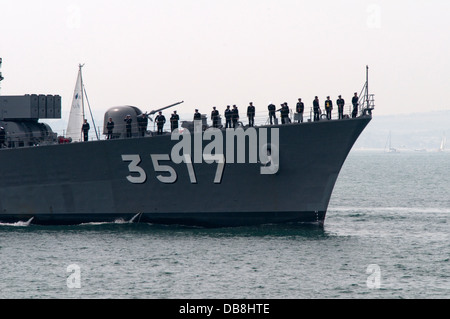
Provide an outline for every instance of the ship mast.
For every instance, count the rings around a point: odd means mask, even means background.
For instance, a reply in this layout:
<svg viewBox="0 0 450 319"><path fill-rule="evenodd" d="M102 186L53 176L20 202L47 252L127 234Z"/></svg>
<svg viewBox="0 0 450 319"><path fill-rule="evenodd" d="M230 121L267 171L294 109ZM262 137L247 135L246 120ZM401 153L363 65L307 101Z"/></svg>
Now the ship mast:
<svg viewBox="0 0 450 319"><path fill-rule="evenodd" d="M82 71L83 66L84 68L84 64L79 64L79 68L81 87L81 97L82 107L83 123L86 118L85 111L84 99L86 96L86 100L88 105L91 118L95 132L98 141L99 140L100 140L96 125L95 126L95 122L87 95L83 80Z"/></svg>
<svg viewBox="0 0 450 319"><path fill-rule="evenodd" d="M370 108L369 97L369 66L366 66L366 109L368 109Z"/></svg>
<svg viewBox="0 0 450 319"><path fill-rule="evenodd" d="M359 100L361 108L360 107L360 112L365 115L367 114L372 115L372 111L374 110L375 106L374 94L370 94L369 91L369 66L366 66L366 83L365 83L360 95L360 99Z"/></svg>
<svg viewBox="0 0 450 319"><path fill-rule="evenodd" d="M80 84L81 82L81 97L82 107L82 111L83 123L86 118L85 115L84 98L84 86L82 73L82 69L84 66L84 64L79 64Z"/></svg>

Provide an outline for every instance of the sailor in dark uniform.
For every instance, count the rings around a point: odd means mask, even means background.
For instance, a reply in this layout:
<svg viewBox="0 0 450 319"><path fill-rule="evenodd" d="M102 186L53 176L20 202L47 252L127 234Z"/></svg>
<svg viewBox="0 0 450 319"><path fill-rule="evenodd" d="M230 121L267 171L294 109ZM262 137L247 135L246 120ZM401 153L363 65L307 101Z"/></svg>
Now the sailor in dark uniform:
<svg viewBox="0 0 450 319"><path fill-rule="evenodd" d="M109 118L108 122L107 123L107 139L110 140L113 138L113 132L115 124L112 119L113 118Z"/></svg>
<svg viewBox="0 0 450 319"><path fill-rule="evenodd" d="M282 106L282 107L280 111L281 115L282 124L286 124L290 123L289 114L290 111L287 103L284 103L280 105Z"/></svg>
<svg viewBox="0 0 450 319"><path fill-rule="evenodd" d="M144 137L146 132L147 132L148 122L148 118L147 114L142 114L141 116L137 118L138 122L139 133L141 137Z"/></svg>
<svg viewBox="0 0 450 319"><path fill-rule="evenodd" d="M299 117L298 119L298 123L302 123L303 121L304 107L304 103L303 103L301 98L298 99L297 108L297 112Z"/></svg>
<svg viewBox="0 0 450 319"><path fill-rule="evenodd" d="M0 127L0 148L3 148L5 146L6 138L6 132L4 128L5 127Z"/></svg>
<svg viewBox="0 0 450 319"><path fill-rule="evenodd" d="M354 92L354 96L352 100L353 107L352 118L356 118L358 113L359 101L359 99L356 92L355 94Z"/></svg>
<svg viewBox="0 0 450 319"><path fill-rule="evenodd" d="M213 107L213 110L211 114L211 118L213 123L213 127L216 128L218 128L219 122L219 111L215 108L217 107Z"/></svg>
<svg viewBox="0 0 450 319"><path fill-rule="evenodd" d="M247 111L247 116L249 120L249 127L253 127L254 125L255 111L255 107L252 102L250 102Z"/></svg>
<svg viewBox="0 0 450 319"><path fill-rule="evenodd" d="M131 138L132 136L132 120L131 115L127 115L127 116L124 120L124 121L126 124L126 136L127 138Z"/></svg>
<svg viewBox="0 0 450 319"><path fill-rule="evenodd" d="M270 103L268 107L270 121L270 125L273 125L275 120L276 123L276 106L274 104Z"/></svg>
<svg viewBox="0 0 450 319"><path fill-rule="evenodd" d="M201 133L203 129L202 114L198 111L200 110L196 109L194 115L194 132L199 133L200 131Z"/></svg>
<svg viewBox="0 0 450 319"><path fill-rule="evenodd" d="M320 119L320 106L318 97L316 96L314 101L313 102L314 117L314 121L319 121Z"/></svg>
<svg viewBox="0 0 450 319"><path fill-rule="evenodd" d="M344 112L345 100L341 98L343 97L340 95L339 94L339 99L337 100L338 110L338 119L343 119L343 114Z"/></svg>
<svg viewBox="0 0 450 319"><path fill-rule="evenodd" d="M171 130L172 132L179 128L179 116L176 111L175 110L171 116L170 120L171 126Z"/></svg>
<svg viewBox="0 0 450 319"><path fill-rule="evenodd" d="M327 115L327 119L329 120L333 119L332 118L333 102L331 101L330 96L328 96L326 101L325 102L325 108Z"/></svg>
<svg viewBox="0 0 450 319"><path fill-rule="evenodd" d="M239 113L238 109L236 105L233 105L232 116L233 129L237 127L237 123L239 119Z"/></svg>
<svg viewBox="0 0 450 319"><path fill-rule="evenodd" d="M165 116L163 115L161 111L160 111L158 116L157 116L155 120L157 125L158 131L157 130L157 135L162 135L163 133L163 128L166 122Z"/></svg>
<svg viewBox="0 0 450 319"><path fill-rule="evenodd" d="M194 115L194 121L202 120L202 116L198 109L196 109Z"/></svg>
<svg viewBox="0 0 450 319"><path fill-rule="evenodd" d="M229 105L228 105L224 115L225 115L226 123L226 128L231 128L232 126L231 127L232 117L232 110L231 110Z"/></svg>
<svg viewBox="0 0 450 319"><path fill-rule="evenodd" d="M85 118L84 123L82 126L82 130L84 139L84 142L87 142L89 140L89 136L88 136L90 128L90 126L86 119Z"/></svg>

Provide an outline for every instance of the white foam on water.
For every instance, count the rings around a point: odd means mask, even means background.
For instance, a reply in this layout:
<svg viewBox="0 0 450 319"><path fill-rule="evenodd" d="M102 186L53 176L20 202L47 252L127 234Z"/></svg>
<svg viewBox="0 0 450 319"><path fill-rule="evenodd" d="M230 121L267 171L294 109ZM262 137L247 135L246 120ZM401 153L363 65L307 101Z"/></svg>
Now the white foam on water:
<svg viewBox="0 0 450 319"><path fill-rule="evenodd" d="M120 218L112 222L96 222L80 224L83 226L94 226L105 225L124 224L133 224L138 217L140 217L141 213L139 213L132 217L129 221L128 221L122 218Z"/></svg>
<svg viewBox="0 0 450 319"><path fill-rule="evenodd" d="M29 220L25 222L21 221L14 223L0 223L0 226L15 227L29 227L34 219L34 217Z"/></svg>

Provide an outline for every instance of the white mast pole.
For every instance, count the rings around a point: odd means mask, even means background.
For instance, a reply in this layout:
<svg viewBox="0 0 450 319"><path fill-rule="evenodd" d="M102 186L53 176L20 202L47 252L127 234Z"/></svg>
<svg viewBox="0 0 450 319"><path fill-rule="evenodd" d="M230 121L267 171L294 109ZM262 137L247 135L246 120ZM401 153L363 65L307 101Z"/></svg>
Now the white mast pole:
<svg viewBox="0 0 450 319"><path fill-rule="evenodd" d="M84 64L79 64L80 79L81 83L81 92L82 108L83 122L84 124L85 116L84 99L84 87L82 73L82 69L84 66Z"/></svg>
<svg viewBox="0 0 450 319"><path fill-rule="evenodd" d="M369 95L369 67L367 64L366 69L366 108L368 109L370 108Z"/></svg>

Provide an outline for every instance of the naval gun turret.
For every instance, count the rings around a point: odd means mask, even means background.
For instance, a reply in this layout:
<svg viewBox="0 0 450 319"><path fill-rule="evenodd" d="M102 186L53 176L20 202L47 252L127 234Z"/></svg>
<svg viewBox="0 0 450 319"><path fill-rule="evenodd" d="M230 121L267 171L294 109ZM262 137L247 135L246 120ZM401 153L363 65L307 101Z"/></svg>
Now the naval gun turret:
<svg viewBox="0 0 450 319"><path fill-rule="evenodd" d="M111 118L114 123L114 127L113 132L112 139L125 138L126 136L126 124L124 120L127 116L130 116L132 120L131 124L132 126L132 135L133 137L138 135L138 131L137 118L142 112L140 109L134 106L119 106L110 108L105 114L103 135L108 135L107 124Z"/></svg>
<svg viewBox="0 0 450 319"><path fill-rule="evenodd" d="M113 107L108 110L105 114L104 121L104 130L103 134L108 135L107 124L110 118L114 121L113 139L122 138L126 138L126 124L124 120L128 115L132 120L132 136L135 137L139 136L138 122L138 118L143 115L152 122L153 120L152 116L167 109L172 108L185 102L183 101L149 112L144 113L138 108L134 106L123 106Z"/></svg>

